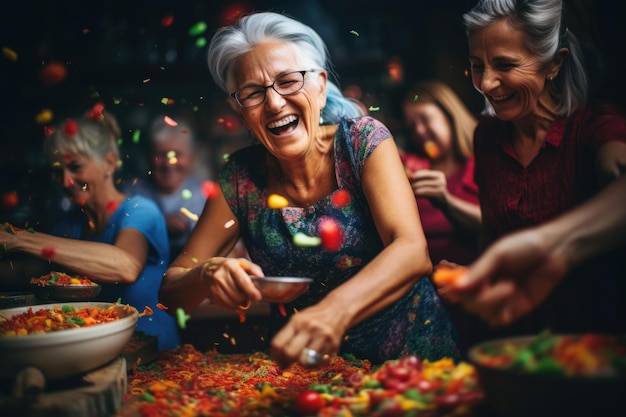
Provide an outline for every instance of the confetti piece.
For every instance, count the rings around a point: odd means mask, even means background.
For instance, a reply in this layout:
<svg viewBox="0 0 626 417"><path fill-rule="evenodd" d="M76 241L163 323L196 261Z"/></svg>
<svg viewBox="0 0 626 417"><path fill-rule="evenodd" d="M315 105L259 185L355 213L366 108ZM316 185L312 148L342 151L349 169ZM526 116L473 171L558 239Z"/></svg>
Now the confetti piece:
<svg viewBox="0 0 626 417"><path fill-rule="evenodd" d="M56 250L52 247L44 247L41 251L40 253L42 258L50 260L56 256Z"/></svg>
<svg viewBox="0 0 626 417"><path fill-rule="evenodd" d="M207 199L211 199L216 197L217 196L219 192L219 188L217 184L212 181L206 180L204 182L203 180L201 187L202 193Z"/></svg>
<svg viewBox="0 0 626 417"><path fill-rule="evenodd" d="M72 137L78 133L79 127L77 122L73 119L67 119L64 123L62 127L63 132L66 136L71 138Z"/></svg>
<svg viewBox="0 0 626 417"><path fill-rule="evenodd" d="M167 152L166 156L167 156L168 159L171 159L176 157L176 152L172 150L172 151Z"/></svg>
<svg viewBox="0 0 626 417"><path fill-rule="evenodd" d="M313 247L321 245L321 238L314 236L310 236L306 234L301 232L297 232L293 237L293 241L294 245L301 247Z"/></svg>
<svg viewBox="0 0 626 417"><path fill-rule="evenodd" d="M270 208L280 208L287 207L288 205L288 200L284 197L278 194L270 194L267 200L267 206Z"/></svg>
<svg viewBox="0 0 626 417"><path fill-rule="evenodd" d="M349 204L351 197L350 193L346 190L342 189L337 191L332 195L331 200L332 205L336 208L340 208L345 206Z"/></svg>
<svg viewBox="0 0 626 417"><path fill-rule="evenodd" d="M228 221L224 224L224 227L228 229L228 228L232 227L235 223L235 220L232 219Z"/></svg>
<svg viewBox="0 0 626 417"><path fill-rule="evenodd" d="M343 238L343 232L340 227L337 221L330 217L325 216L320 220L319 227L319 236L321 240L321 245L325 250L334 252L339 250L342 244Z"/></svg>
<svg viewBox="0 0 626 417"><path fill-rule="evenodd" d="M132 142L136 144L139 143L140 139L141 132L140 129L138 129L133 132L132 141Z"/></svg>
<svg viewBox="0 0 626 417"><path fill-rule="evenodd" d="M15 51L10 48L6 47L3 47L2 50L4 56L9 60L13 62L17 61L18 57L18 55Z"/></svg>
<svg viewBox="0 0 626 417"><path fill-rule="evenodd" d="M280 316L286 317L287 315L287 314L284 303L278 303L278 305L279 313L282 315Z"/></svg>
<svg viewBox="0 0 626 417"><path fill-rule="evenodd" d="M156 306L158 308L161 310L168 310L168 307L161 303L157 303Z"/></svg>
<svg viewBox="0 0 626 417"><path fill-rule="evenodd" d="M414 102L417 102L419 97L417 94L413 97L412 101Z"/></svg>
<svg viewBox="0 0 626 417"><path fill-rule="evenodd" d="M177 308L176 313L177 317L177 321L180 328L185 329L186 327L186 323L191 317L190 315L186 314L184 310L181 308Z"/></svg>
<svg viewBox="0 0 626 417"><path fill-rule="evenodd" d="M119 206L119 202L117 201L112 201L114 200L110 201L109 201L106 206L106 211L111 212L112 212L116 211Z"/></svg>
<svg viewBox="0 0 626 417"><path fill-rule="evenodd" d="M10 191L5 193L2 197L2 204L7 208L14 208L18 206L19 202L19 197L17 191Z"/></svg>
<svg viewBox="0 0 626 417"><path fill-rule="evenodd" d="M35 119L36 123L40 124L44 124L48 123L53 119L54 115L54 114L51 110L46 108L47 109L42 109L35 117Z"/></svg>
<svg viewBox="0 0 626 417"><path fill-rule="evenodd" d="M205 37L198 37L195 42L195 46L198 48L203 48L207 45L207 41Z"/></svg>
<svg viewBox="0 0 626 417"><path fill-rule="evenodd" d="M191 199L193 194L192 193L189 189L183 189L181 192L181 196L184 200L188 200Z"/></svg>
<svg viewBox="0 0 626 417"><path fill-rule="evenodd" d="M453 284L462 276L468 271L468 267L460 265L455 264L451 265L445 264L438 264L434 269L431 275L431 279L434 284L438 286L444 286Z"/></svg>
<svg viewBox="0 0 626 417"><path fill-rule="evenodd" d="M145 306L144 309L145 310L137 315L140 317L153 315L153 311L149 306Z"/></svg>
<svg viewBox="0 0 626 417"><path fill-rule="evenodd" d="M380 107L377 107L371 106L367 109L370 111L379 111L380 109Z"/></svg>
<svg viewBox="0 0 626 417"><path fill-rule="evenodd" d="M164 16L161 21L161 26L166 27L167 27L171 26L174 20L174 16L170 15L166 15L168 16Z"/></svg>
<svg viewBox="0 0 626 417"><path fill-rule="evenodd" d="M151 79L149 78L145 78L147 79L144 79L143 78L142 83L145 84L151 81Z"/></svg>
<svg viewBox="0 0 626 417"><path fill-rule="evenodd" d="M195 24L189 29L189 35L194 37L199 35L203 33L207 30L208 27L206 23L202 21L200 21Z"/></svg>
<svg viewBox="0 0 626 417"><path fill-rule="evenodd" d="M168 116L164 116L164 122L169 126L174 127L178 125L178 122L177 122L172 118Z"/></svg>
<svg viewBox="0 0 626 417"><path fill-rule="evenodd" d="M440 149L438 145L434 142L429 140L424 143L423 147L426 154L431 160L434 159L438 158L440 154Z"/></svg>
<svg viewBox="0 0 626 417"><path fill-rule="evenodd" d="M57 61L52 61L44 66L39 73L39 77L42 82L47 85L55 85L60 83L66 78L67 74L67 70L66 66L62 63Z"/></svg>
<svg viewBox="0 0 626 417"><path fill-rule="evenodd" d="M88 114L88 118L94 120L100 120L103 116L104 108L104 103L100 102L97 102L90 110Z"/></svg>
<svg viewBox="0 0 626 417"><path fill-rule="evenodd" d="M46 136L50 136L57 130L52 126L44 126L43 131L44 129L44 135Z"/></svg>
<svg viewBox="0 0 626 417"><path fill-rule="evenodd" d="M351 30L350 33L358 37L359 36L360 36L358 32L355 30Z"/></svg>
<svg viewBox="0 0 626 417"><path fill-rule="evenodd" d="M199 216L198 215L191 212L191 211L184 207L182 207L181 209L180 207L180 212L187 217L192 220L197 222L199 218Z"/></svg>

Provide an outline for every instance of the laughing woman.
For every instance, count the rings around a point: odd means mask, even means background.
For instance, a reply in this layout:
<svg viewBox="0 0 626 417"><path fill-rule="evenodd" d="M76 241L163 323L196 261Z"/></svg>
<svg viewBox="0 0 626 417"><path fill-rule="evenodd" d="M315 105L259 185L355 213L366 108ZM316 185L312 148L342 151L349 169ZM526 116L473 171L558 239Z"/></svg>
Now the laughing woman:
<svg viewBox="0 0 626 417"><path fill-rule="evenodd" d="M168 269L161 290L162 302L175 311L178 307L190 312L207 297L215 304L234 309L262 299L249 275L307 276L314 279L309 292L288 304L283 312L274 303L271 314L271 347L273 356L282 367L298 361L306 365L319 364L318 360L343 351L378 362L412 352L428 359L458 355L453 326L427 276L432 268L414 197L389 128L371 117L363 116L357 104L343 97L335 83L331 82L326 47L317 33L308 26L278 13L257 13L242 18L237 24L217 30L209 46L209 67L215 82L228 94L230 105L259 143L233 153L219 174L220 195L209 200L183 252ZM335 244L319 246L298 245L298 236L318 237L325 223L336 225ZM224 258L241 235L251 260ZM272 193L284 197L286 205L276 208L266 205Z"/></svg>

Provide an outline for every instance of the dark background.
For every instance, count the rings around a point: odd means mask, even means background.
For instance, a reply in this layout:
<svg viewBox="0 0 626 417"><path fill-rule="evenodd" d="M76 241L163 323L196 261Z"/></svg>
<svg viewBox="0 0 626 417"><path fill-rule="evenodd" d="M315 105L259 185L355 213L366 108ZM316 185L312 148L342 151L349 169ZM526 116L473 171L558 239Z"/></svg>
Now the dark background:
<svg viewBox="0 0 626 417"><path fill-rule="evenodd" d="M0 221L45 226L57 208L56 193L40 154L44 125L35 121L36 115L46 108L55 115L48 124L56 124L68 117L77 116L100 100L118 117L122 128L121 148L124 162L121 180L146 175L145 133L152 117L163 114L190 119L203 146L200 170L210 178L219 166L222 155L248 142L247 136L225 104L224 95L214 87L205 63L205 48L198 44L200 37L209 40L214 30L240 11L271 10L284 12L312 26L327 43L341 88L357 85L362 91L361 100L369 107L378 109L371 114L386 122L400 141L403 135L398 105L404 89L419 78L439 78L450 84L477 114L482 108L482 98L472 87L467 74L467 46L460 16L475 4L475 0L419 0L410 2L395 0L225 1L193 0L165 1L161 0L43 1L11 1L12 11L3 10L0 19L0 46L14 51L18 57L14 61L6 53L0 56L0 197L17 190L19 198L17 207L0 204ZM625 26L617 9L621 2L608 0L566 0L570 28L585 45L595 96L624 105L624 44ZM48 84L40 79L40 70L51 61L61 61L67 68L67 76L58 83ZM206 22L206 32L194 35L188 31L198 22ZM162 19L167 16L174 17L171 25L163 26ZM399 71L390 73L390 64Z"/></svg>

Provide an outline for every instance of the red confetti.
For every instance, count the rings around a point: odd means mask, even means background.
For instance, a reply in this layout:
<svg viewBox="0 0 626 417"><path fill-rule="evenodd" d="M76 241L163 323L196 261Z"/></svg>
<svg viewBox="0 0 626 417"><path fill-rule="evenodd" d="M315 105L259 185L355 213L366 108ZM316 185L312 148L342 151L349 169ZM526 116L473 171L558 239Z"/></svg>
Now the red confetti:
<svg viewBox="0 0 626 417"><path fill-rule="evenodd" d="M336 208L340 208L345 206L349 203L351 199L351 195L350 194L347 190L338 190L332 195L331 199L332 205Z"/></svg>
<svg viewBox="0 0 626 417"><path fill-rule="evenodd" d="M92 108L89 112L88 117L89 118L93 120L99 120L103 115L104 107L104 103L100 102L97 102Z"/></svg>
<svg viewBox="0 0 626 417"><path fill-rule="evenodd" d="M53 85L57 84L61 82L66 78L67 74L67 69L65 65L60 62L54 61L49 63L42 68L39 73L39 77L42 82L47 85Z"/></svg>
<svg viewBox="0 0 626 417"><path fill-rule="evenodd" d="M219 188L216 183L215 183L211 181L207 180L202 182L202 193L207 199L211 199L216 197L217 196L219 192Z"/></svg>
<svg viewBox="0 0 626 417"><path fill-rule="evenodd" d="M50 136L54 133L56 129L52 126L44 126L43 131L44 129L44 135L46 136Z"/></svg>
<svg viewBox="0 0 626 417"><path fill-rule="evenodd" d="M321 240L321 245L325 250L334 252L339 250L342 244L343 238L343 232L340 227L336 220L330 217L325 217L320 220L319 227L319 236Z"/></svg>
<svg viewBox="0 0 626 417"><path fill-rule="evenodd" d="M67 152L65 153L64 153L63 157L65 161L70 162L68 161L72 160L73 156L71 153Z"/></svg>
<svg viewBox="0 0 626 417"><path fill-rule="evenodd" d="M156 306L158 308L161 310L168 310L168 307L161 303L157 303Z"/></svg>
<svg viewBox="0 0 626 417"><path fill-rule="evenodd" d="M177 123L175 120L168 116L164 116L164 122L169 126L174 127L178 125L178 121Z"/></svg>
<svg viewBox="0 0 626 417"><path fill-rule="evenodd" d="M113 201L108 202L106 206L106 210L110 212L114 212L119 206L119 202L117 201Z"/></svg>
<svg viewBox="0 0 626 417"><path fill-rule="evenodd" d="M77 134L77 133L79 129L78 123L73 119L67 119L64 123L62 129L64 134L69 137L72 137Z"/></svg>
<svg viewBox="0 0 626 417"><path fill-rule="evenodd" d="M278 305L279 313L282 315L280 316L286 317L287 315L287 314L284 303L279 303Z"/></svg>
<svg viewBox="0 0 626 417"><path fill-rule="evenodd" d="M56 255L56 250L52 247L44 247L41 251L41 257L42 257L49 260L55 257Z"/></svg>
<svg viewBox="0 0 626 417"><path fill-rule="evenodd" d="M171 26L174 20L174 16L170 15L163 17L161 21L161 25L164 27L168 27Z"/></svg>
<svg viewBox="0 0 626 417"><path fill-rule="evenodd" d="M2 198L2 204L7 208L13 208L19 205L19 200L18 193L15 191L10 191L6 193L5 193Z"/></svg>

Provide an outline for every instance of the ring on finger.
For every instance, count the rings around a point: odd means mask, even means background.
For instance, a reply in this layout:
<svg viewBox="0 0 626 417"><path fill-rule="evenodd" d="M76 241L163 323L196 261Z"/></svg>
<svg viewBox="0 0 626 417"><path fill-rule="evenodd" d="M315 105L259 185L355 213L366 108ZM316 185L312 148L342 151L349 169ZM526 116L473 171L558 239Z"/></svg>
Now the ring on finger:
<svg viewBox="0 0 626 417"><path fill-rule="evenodd" d="M316 366L327 362L330 358L328 354L323 354L313 349L307 348L303 348L300 355L299 360L300 363L305 366Z"/></svg>

